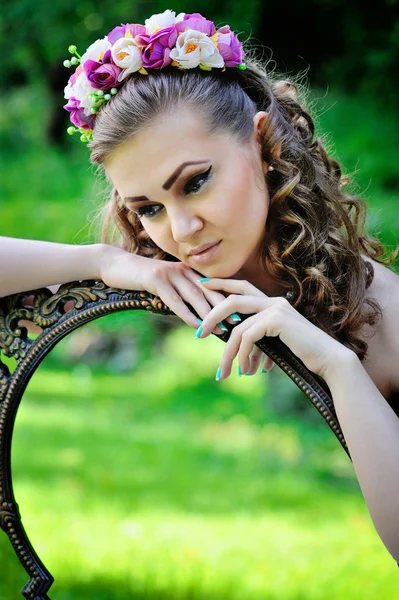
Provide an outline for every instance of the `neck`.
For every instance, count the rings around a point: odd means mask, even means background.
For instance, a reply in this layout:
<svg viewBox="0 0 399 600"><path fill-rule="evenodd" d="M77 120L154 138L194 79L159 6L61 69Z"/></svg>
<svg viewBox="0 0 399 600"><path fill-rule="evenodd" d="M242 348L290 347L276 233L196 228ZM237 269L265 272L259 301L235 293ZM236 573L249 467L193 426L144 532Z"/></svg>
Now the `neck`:
<svg viewBox="0 0 399 600"><path fill-rule="evenodd" d="M231 278L234 279L239 279L246 280L268 296L272 297L285 296L287 289L271 278L269 274L264 270L260 262L248 262Z"/></svg>

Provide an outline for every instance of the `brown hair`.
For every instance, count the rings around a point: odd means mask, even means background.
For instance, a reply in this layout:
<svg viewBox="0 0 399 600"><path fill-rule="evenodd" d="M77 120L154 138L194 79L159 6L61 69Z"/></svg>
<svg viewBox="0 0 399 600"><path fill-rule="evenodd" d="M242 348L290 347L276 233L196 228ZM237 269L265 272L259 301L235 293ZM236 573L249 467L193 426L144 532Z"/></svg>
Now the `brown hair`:
<svg viewBox="0 0 399 600"><path fill-rule="evenodd" d="M272 279L294 292L293 306L309 320L356 353L361 361L366 357L368 344L355 335L363 324L375 325L382 312L378 301L364 296L374 277L373 265L362 258L363 254L382 264L392 264L399 251L398 246L386 260L381 258L385 250L380 241L364 232L367 204L364 199L344 192L343 187L350 180L342 175L340 164L327 153L321 137L314 139L315 125L306 101L306 87L298 81L281 79L274 73L267 73L265 66L247 51L245 71L230 67L223 72L197 70L181 71L175 67L167 67L145 76L138 74L131 76L112 99L97 113L92 140L88 145L91 151L90 161L104 173L104 163L111 152L157 118L187 108L202 114L209 133L228 132L244 145L253 134L253 118L257 111L266 110L270 118L263 120L261 135L263 159L275 168L266 175L270 198L270 203L263 243L262 264ZM95 219L101 222L101 242L119 246L130 252L164 260L177 260L155 245L146 233L138 217L123 204L116 189L112 187L109 200L98 211Z"/></svg>

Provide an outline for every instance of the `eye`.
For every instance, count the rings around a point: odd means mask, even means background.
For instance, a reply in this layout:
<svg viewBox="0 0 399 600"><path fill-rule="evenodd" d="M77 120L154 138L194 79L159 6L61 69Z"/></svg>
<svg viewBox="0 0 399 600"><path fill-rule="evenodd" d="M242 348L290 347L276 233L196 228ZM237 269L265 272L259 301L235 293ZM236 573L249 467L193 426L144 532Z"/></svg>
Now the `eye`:
<svg viewBox="0 0 399 600"><path fill-rule="evenodd" d="M150 212L154 209L162 205L148 205L146 206L140 207L140 208L132 212L135 212L139 218L145 216L149 218L151 218L159 212L158 210L154 212Z"/></svg>
<svg viewBox="0 0 399 600"><path fill-rule="evenodd" d="M198 175L194 177L189 180L184 187L184 192L186 196L189 193L196 192L201 188L204 182L208 179L210 172L212 168L212 164L207 171ZM192 191L186 191L187 189Z"/></svg>
<svg viewBox="0 0 399 600"><path fill-rule="evenodd" d="M183 189L185 195L198 192L209 177L212 168L212 164L207 171L191 178L185 185ZM141 207L134 212L141 219L144 215L148 218L152 218L158 214L163 208L163 205L149 205Z"/></svg>

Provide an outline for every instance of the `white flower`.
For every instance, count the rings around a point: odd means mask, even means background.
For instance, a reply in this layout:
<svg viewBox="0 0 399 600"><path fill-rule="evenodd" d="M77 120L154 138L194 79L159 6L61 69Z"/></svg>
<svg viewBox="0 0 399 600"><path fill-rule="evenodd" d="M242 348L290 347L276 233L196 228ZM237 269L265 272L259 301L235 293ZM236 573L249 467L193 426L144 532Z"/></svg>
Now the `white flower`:
<svg viewBox="0 0 399 600"><path fill-rule="evenodd" d="M88 47L86 51L81 58L80 63L83 66L86 60L90 59L98 62L98 61L102 59L105 52L111 48L112 44L108 41L107 37L105 37L96 41Z"/></svg>
<svg viewBox="0 0 399 600"><path fill-rule="evenodd" d="M86 76L85 72L81 72L77 77L74 86L71 86L71 95L80 101L80 106L84 108L85 115L91 114L90 110L93 105L93 100L89 96L89 94L98 92L98 90L92 87L89 81Z"/></svg>
<svg viewBox="0 0 399 600"><path fill-rule="evenodd" d="M129 37L122 37L116 41L111 50L112 57L116 65L125 70L118 75L118 81L121 81L134 72L138 71L143 66L142 55L142 51L137 46L133 38Z"/></svg>
<svg viewBox="0 0 399 600"><path fill-rule="evenodd" d="M68 99L73 96L74 96L74 89L69 81L67 85L64 89L64 98Z"/></svg>
<svg viewBox="0 0 399 600"><path fill-rule="evenodd" d="M224 61L219 51L209 37L205 33L189 29L179 35L176 42L176 46L170 51L170 58L176 61L184 68L188 69L197 67L200 64L209 67L217 67L222 68L224 65Z"/></svg>
<svg viewBox="0 0 399 600"><path fill-rule="evenodd" d="M182 20L183 20L185 13L181 13L176 17L175 11L171 11L169 8L162 13L154 14L150 18L145 20L146 33L151 34L155 33L161 29L169 27Z"/></svg>

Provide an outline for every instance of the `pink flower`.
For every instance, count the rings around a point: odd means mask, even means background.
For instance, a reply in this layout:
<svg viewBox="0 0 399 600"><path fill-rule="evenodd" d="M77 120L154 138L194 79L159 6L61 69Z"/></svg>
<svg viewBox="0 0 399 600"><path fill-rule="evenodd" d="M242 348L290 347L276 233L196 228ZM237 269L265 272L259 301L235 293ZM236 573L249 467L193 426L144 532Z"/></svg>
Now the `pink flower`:
<svg viewBox="0 0 399 600"><path fill-rule="evenodd" d="M143 66L146 68L162 68L170 64L171 60L169 57L170 51L175 45L177 37L176 24L162 29L153 34L142 34L137 36L135 40L138 46L143 48Z"/></svg>
<svg viewBox="0 0 399 600"><path fill-rule="evenodd" d="M179 33L186 31L186 29L192 29L204 33L210 37L217 31L213 22L206 19L199 13L193 13L191 14L185 14L184 19L176 24L176 28Z"/></svg>
<svg viewBox="0 0 399 600"><path fill-rule="evenodd" d="M92 60L86 60L83 66L88 80L89 80L93 88L104 90L108 90L113 87L121 85L118 79L121 69L113 63L111 50L107 50L104 55L101 62L99 62Z"/></svg>
<svg viewBox="0 0 399 600"><path fill-rule="evenodd" d="M70 113L70 120L73 124L79 128L86 129L93 129L95 120L95 115L86 115L83 107L80 107L80 101L72 96L69 100L67 104L62 107Z"/></svg>
<svg viewBox="0 0 399 600"><path fill-rule="evenodd" d="M226 67L233 67L242 63L246 54L242 48L242 42L239 41L235 33L231 31L229 25L227 25L217 30L219 35L217 41L219 51L224 60Z"/></svg>
<svg viewBox="0 0 399 600"><path fill-rule="evenodd" d="M130 36L134 38L138 35L145 34L146 30L145 25L135 24L122 24L114 28L107 36L108 41L113 45L117 40L123 37L127 37L125 32L130 32Z"/></svg>
<svg viewBox="0 0 399 600"><path fill-rule="evenodd" d="M69 82L71 86L74 86L77 78L79 74L85 70L83 68L80 64L75 71L71 76L69 79Z"/></svg>

